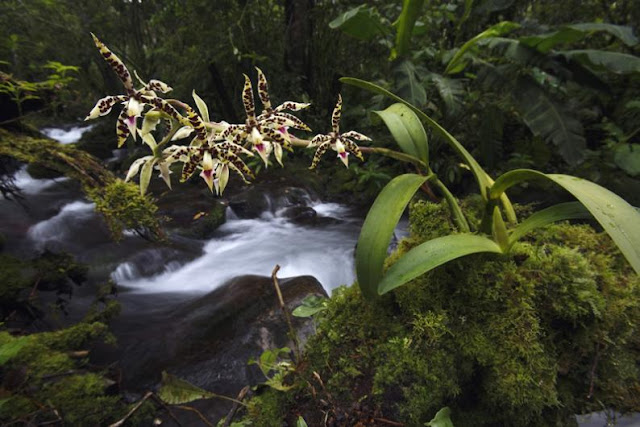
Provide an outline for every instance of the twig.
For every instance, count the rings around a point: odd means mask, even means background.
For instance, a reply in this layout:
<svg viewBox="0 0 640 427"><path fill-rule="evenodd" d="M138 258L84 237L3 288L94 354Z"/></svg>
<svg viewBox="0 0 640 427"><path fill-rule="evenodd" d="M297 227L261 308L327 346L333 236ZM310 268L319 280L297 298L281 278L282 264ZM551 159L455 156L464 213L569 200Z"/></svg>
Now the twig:
<svg viewBox="0 0 640 427"><path fill-rule="evenodd" d="M289 330L289 335L293 342L294 348L294 352L296 359L296 363L299 364L301 360L300 348L299 343L298 337L293 327L292 321L288 311L285 305L278 281L277 276L280 266L276 265L273 270L271 275L273 282L277 295L280 307L285 317Z"/></svg>
<svg viewBox="0 0 640 427"><path fill-rule="evenodd" d="M152 394L152 398L161 406L166 410L168 414L174 421L178 426L182 426L182 425L176 417L171 410L168 405L167 405L157 396L153 393Z"/></svg>
<svg viewBox="0 0 640 427"><path fill-rule="evenodd" d="M222 426L223 427L229 427L240 405L238 403L234 403L233 407L232 407L227 416ZM250 386L245 386L240 392L237 397L236 399L241 402L245 397L250 390Z"/></svg>
<svg viewBox="0 0 640 427"><path fill-rule="evenodd" d="M153 392L147 392L143 398L120 420L108 426L111 427L119 427L123 425L126 421L129 418L141 407L144 402L152 396L153 396Z"/></svg>
<svg viewBox="0 0 640 427"><path fill-rule="evenodd" d="M589 392L587 396L587 399L591 399L593 395L595 379L595 372L598 364L600 353L600 345L599 342L596 346L596 352L590 374L590 383Z"/></svg>
<svg viewBox="0 0 640 427"><path fill-rule="evenodd" d="M209 427L216 427L206 419L202 413L195 408L188 406L183 406L179 405L181 406L175 406L175 408L195 412L201 420L205 424Z"/></svg>
<svg viewBox="0 0 640 427"><path fill-rule="evenodd" d="M384 418L373 418L374 421L380 422L382 423L400 427L404 426L404 424L399 422L392 421Z"/></svg>

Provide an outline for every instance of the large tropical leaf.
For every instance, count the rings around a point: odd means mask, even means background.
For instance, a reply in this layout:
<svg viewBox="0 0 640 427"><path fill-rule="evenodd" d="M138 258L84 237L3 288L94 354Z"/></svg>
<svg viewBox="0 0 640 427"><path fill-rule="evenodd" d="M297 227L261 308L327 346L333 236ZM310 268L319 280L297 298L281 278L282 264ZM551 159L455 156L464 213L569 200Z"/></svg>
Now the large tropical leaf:
<svg viewBox="0 0 640 427"><path fill-rule="evenodd" d="M381 111L374 111L373 113L382 119L388 128L395 140L403 151L423 161L427 166L429 162L428 151L428 141L426 132L420 120L414 112L407 105L400 103L396 103Z"/></svg>
<svg viewBox="0 0 640 427"><path fill-rule="evenodd" d="M614 161L616 165L630 175L636 177L634 176L640 175L640 144L623 144L616 147L614 154Z"/></svg>
<svg viewBox="0 0 640 427"><path fill-rule="evenodd" d="M437 412L433 419L425 424L425 426L430 427L454 427L450 417L451 411L449 407L444 407Z"/></svg>
<svg viewBox="0 0 640 427"><path fill-rule="evenodd" d="M636 56L622 53L590 49L584 49L582 50L570 50L557 52L557 54L566 58L574 60L597 71L603 70L618 74L627 74L640 72L640 58Z"/></svg>
<svg viewBox="0 0 640 427"><path fill-rule="evenodd" d="M558 30L544 34L522 37L519 40L523 43L544 53L548 52L558 45L574 43L581 40L590 34L596 32L606 32L616 37L628 46L635 46L638 42L638 38L634 35L631 27L602 23L578 23L564 26Z"/></svg>
<svg viewBox="0 0 640 427"><path fill-rule="evenodd" d="M503 21L493 26L478 34L462 45L449 62L445 70L444 74L453 74L461 72L466 66L466 64L463 60L464 55L481 40L490 37L497 37L503 35L521 26L516 23L508 21Z"/></svg>
<svg viewBox="0 0 640 427"><path fill-rule="evenodd" d="M396 65L393 70L397 91L400 96L408 100L412 103L418 105L425 105L427 100L426 91L420 80L418 73L414 64L410 60L406 59Z"/></svg>
<svg viewBox="0 0 640 427"><path fill-rule="evenodd" d="M342 77L340 81L375 93L383 95L402 103L406 105L413 110L416 114L451 146L468 166L477 181L481 195L486 201L488 188L494 183L491 178L459 141L455 138L434 120L419 109L407 101L383 88L373 83L358 79L349 77ZM512 206L506 195L502 195L501 201L507 217L510 222L516 222L516 216Z"/></svg>
<svg viewBox="0 0 640 427"><path fill-rule="evenodd" d="M586 149L586 141L583 127L580 121L568 113L563 107L550 97L548 93L534 83L528 80L520 79L512 96L524 122L534 134L552 142L558 147L558 152L568 164L575 165L584 160Z"/></svg>
<svg viewBox="0 0 640 427"><path fill-rule="evenodd" d="M329 27L333 29L338 29L351 36L358 39L367 41L381 35L387 34L390 30L382 24L380 16L375 8L363 4L344 13L329 23Z"/></svg>
<svg viewBox="0 0 640 427"><path fill-rule="evenodd" d="M430 240L412 249L403 256L393 265L388 270L378 285L378 292L382 295L437 267L450 261L470 254L483 252L502 253L500 246L492 240L484 236L469 234L455 234Z"/></svg>
<svg viewBox="0 0 640 427"><path fill-rule="evenodd" d="M417 190L425 182L426 177L413 174L405 174L395 178L386 185L376 199L369 211L361 230L356 250L356 271L359 286L363 295L369 298L373 298L377 296L378 283L382 277L383 264L387 254L387 250L394 230L409 201Z"/></svg>
<svg viewBox="0 0 640 427"><path fill-rule="evenodd" d="M406 55L409 50L410 40L417 20L424 4L424 0L404 0L402 10L397 22L395 24L397 28L396 38L396 42L395 46L392 50L391 55L392 60Z"/></svg>
<svg viewBox="0 0 640 427"><path fill-rule="evenodd" d="M583 204L609 235L635 270L640 275L640 212L614 193L592 182L572 176L557 174L546 174L534 170L524 169L518 169L504 174L497 179L490 191L490 197L494 200L502 195L509 187L528 180L547 180L559 185L569 192Z"/></svg>
<svg viewBox="0 0 640 427"><path fill-rule="evenodd" d="M445 105L447 113L451 116L455 116L460 109L462 103L462 99L465 93L463 84L461 80L448 78L436 73L432 73L427 77L434 83L440 97L443 101Z"/></svg>

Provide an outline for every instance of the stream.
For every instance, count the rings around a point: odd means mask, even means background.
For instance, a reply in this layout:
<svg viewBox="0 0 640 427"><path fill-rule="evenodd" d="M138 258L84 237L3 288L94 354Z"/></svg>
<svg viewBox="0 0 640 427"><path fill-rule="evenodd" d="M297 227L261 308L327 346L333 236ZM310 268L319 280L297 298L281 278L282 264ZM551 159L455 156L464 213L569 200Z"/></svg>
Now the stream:
<svg viewBox="0 0 640 427"><path fill-rule="evenodd" d="M91 266L90 278L94 280L114 279L120 289L124 316L134 316L142 323L146 313L157 313L159 309L174 306L196 296L208 293L234 277L250 274L269 276L275 265L280 265L279 278L308 275L315 276L329 295L337 286L353 283L355 277L353 253L363 219L343 205L323 202L307 192L296 198L297 204L313 210L321 221L309 224L293 222L287 214L292 205L288 197L268 192L263 194L267 208L255 218L240 218L232 208L227 207L225 224L218 228L210 239L202 241L178 237L179 247L157 247L127 232L120 243L113 242L101 217L94 212L94 205L83 197L78 185L65 178L50 180L32 179L24 167L15 174L15 182L25 197L21 205L0 198L0 210L3 215L0 231L6 237L8 250L15 255L28 257L45 249L68 251ZM91 126L42 129L46 135L64 144L75 143ZM602 412L589 416L578 416L578 422L581 427L599 427L607 424ZM86 289L79 291L74 303L80 311L95 291ZM617 419L619 427L639 425L639 417ZM400 237L406 234L407 223L404 219L395 234Z"/></svg>

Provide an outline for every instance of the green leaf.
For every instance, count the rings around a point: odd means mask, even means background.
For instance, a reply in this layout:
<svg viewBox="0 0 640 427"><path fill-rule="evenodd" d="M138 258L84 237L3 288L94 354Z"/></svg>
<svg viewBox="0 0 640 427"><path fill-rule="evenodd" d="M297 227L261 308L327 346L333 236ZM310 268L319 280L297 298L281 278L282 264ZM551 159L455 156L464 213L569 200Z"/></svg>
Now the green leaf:
<svg viewBox="0 0 640 427"><path fill-rule="evenodd" d="M549 33L523 37L519 38L519 41L544 53L548 52L559 44L567 44L574 43L581 40L590 34L596 32L606 32L618 38L630 48L638 43L638 38L634 35L631 27L602 23L579 23L564 26L558 30Z"/></svg>
<svg viewBox="0 0 640 427"><path fill-rule="evenodd" d="M309 317L322 311L326 310L327 305L328 301L327 298L315 295L309 295L303 299L301 305L297 307L292 311L292 315L298 317Z"/></svg>
<svg viewBox="0 0 640 427"><path fill-rule="evenodd" d="M421 160L427 165L429 164L428 151L428 140L426 132L420 120L414 112L407 105L400 103L396 103L381 111L374 111L373 113L380 117L386 125L397 143L404 152Z"/></svg>
<svg viewBox="0 0 640 427"><path fill-rule="evenodd" d="M640 144L624 144L616 147L614 153L614 160L615 164L628 174L635 177L635 176L640 174Z"/></svg>
<svg viewBox="0 0 640 427"><path fill-rule="evenodd" d="M478 184L480 192L484 199L487 200L487 192L493 181L461 143L449 133L434 120L416 107L398 96L379 86L370 82L350 77L344 77L339 80L346 84L362 88L371 92L383 95L402 103L406 105L414 111L417 115L449 144L458 154L469 167L475 178ZM508 219L511 222L516 222L516 215L510 202L505 194L501 201Z"/></svg>
<svg viewBox="0 0 640 427"><path fill-rule="evenodd" d="M406 59L396 65L393 70L398 94L413 104L422 105L426 104L427 100L426 91L420 80L414 64L410 60Z"/></svg>
<svg viewBox="0 0 640 427"><path fill-rule="evenodd" d="M392 50L391 56L391 60L404 56L409 52L410 41L416 21L419 16L425 0L403 0L403 8L396 24L397 29L395 46Z"/></svg>
<svg viewBox="0 0 640 427"><path fill-rule="evenodd" d="M447 78L441 75L432 72L429 77L436 87L441 98L445 104L447 111L450 115L455 115L458 111L462 103L462 98L464 95L464 86L460 80Z"/></svg>
<svg viewBox="0 0 640 427"><path fill-rule="evenodd" d="M196 94L195 90L193 90L192 95L195 101L201 117L204 122L208 122L210 121L208 108L205 102Z"/></svg>
<svg viewBox="0 0 640 427"><path fill-rule="evenodd" d="M556 52L560 55L578 62L586 66L591 67L597 70L604 70L618 74L627 74L640 72L640 58L636 56L628 54L590 49L572 50Z"/></svg>
<svg viewBox="0 0 640 427"><path fill-rule="evenodd" d="M430 240L412 249L399 259L395 264L391 266L378 285L378 293L382 295L437 267L450 261L470 254L483 252L502 253L500 246L492 240L484 236L469 234L456 234Z"/></svg>
<svg viewBox="0 0 640 427"><path fill-rule="evenodd" d="M583 161L586 153L586 141L583 127L580 121L571 115L559 104L549 97L548 93L534 83L524 79L519 79L514 96L514 100L524 122L534 134L552 142L558 147L558 152L569 165L576 165Z"/></svg>
<svg viewBox="0 0 640 427"><path fill-rule="evenodd" d="M356 251L356 271L359 286L363 295L370 298L377 297L378 284L382 278L383 266L389 244L394 230L409 201L420 186L426 181L426 177L413 174L405 174L395 178L385 186L374 202L368 213L360 233Z"/></svg>
<svg viewBox="0 0 640 427"><path fill-rule="evenodd" d="M329 23L329 27L333 29L338 29L347 34L355 38L366 41L370 40L377 36L387 34L390 30L381 23L380 15L374 7L368 7L365 3L344 13Z"/></svg>
<svg viewBox="0 0 640 427"><path fill-rule="evenodd" d="M504 174L497 179L490 191L490 195L492 199L499 197L511 186L529 180L544 180L553 182L559 185L569 192L583 204L606 231L635 270L640 275L640 213L636 209L614 193L592 182L572 176L556 174L546 174L534 170L524 169L518 169Z"/></svg>
<svg viewBox="0 0 640 427"><path fill-rule="evenodd" d="M296 422L296 427L308 427L308 426L306 422L302 416L299 416Z"/></svg>
<svg viewBox="0 0 640 427"><path fill-rule="evenodd" d="M435 417L429 422L424 424L425 426L434 427L454 427L454 426L450 418L451 411L449 407L444 407L436 413Z"/></svg>
<svg viewBox="0 0 640 427"><path fill-rule="evenodd" d="M173 405L188 403L196 400L217 397L214 393L209 392L164 371L162 373L162 385L158 393L159 398L168 404Z"/></svg>
<svg viewBox="0 0 640 427"><path fill-rule="evenodd" d="M510 246L523 237L529 232L535 229L549 224L554 222L571 219L587 219L593 217L582 203L578 202L568 202L566 203L558 204L534 213L516 227L511 233L509 237L509 244Z"/></svg>
<svg viewBox="0 0 640 427"><path fill-rule="evenodd" d="M490 37L498 37L514 30L520 27L520 25L516 23L508 21L503 21L478 34L463 44L453 57L449 62L444 72L446 74L452 74L460 72L467 66L462 60L465 53L472 48L481 40Z"/></svg>

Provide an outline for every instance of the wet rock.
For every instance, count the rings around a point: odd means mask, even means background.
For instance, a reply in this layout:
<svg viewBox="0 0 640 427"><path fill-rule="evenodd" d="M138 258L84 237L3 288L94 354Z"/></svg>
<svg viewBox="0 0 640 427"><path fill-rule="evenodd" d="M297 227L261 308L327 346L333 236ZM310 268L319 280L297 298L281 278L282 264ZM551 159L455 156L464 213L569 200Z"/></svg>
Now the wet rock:
<svg viewBox="0 0 640 427"><path fill-rule="evenodd" d="M263 212L270 211L270 199L265 195L260 187L254 186L239 194L233 196L229 199L228 204L238 218L245 219L254 219L260 217Z"/></svg>
<svg viewBox="0 0 640 427"><path fill-rule="evenodd" d="M306 206L292 206L294 207L287 208L282 212L282 216L288 218L293 222L299 224L308 224L312 222L317 218L317 212L313 208Z"/></svg>
<svg viewBox="0 0 640 427"><path fill-rule="evenodd" d="M177 309L158 309L168 305L175 307L175 298L184 298L184 295L151 295L144 299L136 298L122 305L128 307L114 323L114 331L120 347L111 351L111 357L120 358L124 388L141 392L157 387L163 370L210 391L234 397L246 385L255 385L264 381L264 377L256 366L246 364L250 358L258 358L264 350L293 346L288 337L287 324L279 307L271 278L259 276L242 276L233 279L214 291L181 304ZM279 280L283 296L289 310L294 310L308 294L326 296L321 284L310 275ZM222 401L203 401L197 406L210 419L217 419L229 409ZM313 332L312 320L293 317L294 328L302 340ZM108 349L101 349L93 354L109 355ZM105 364L108 360L97 361Z"/></svg>

